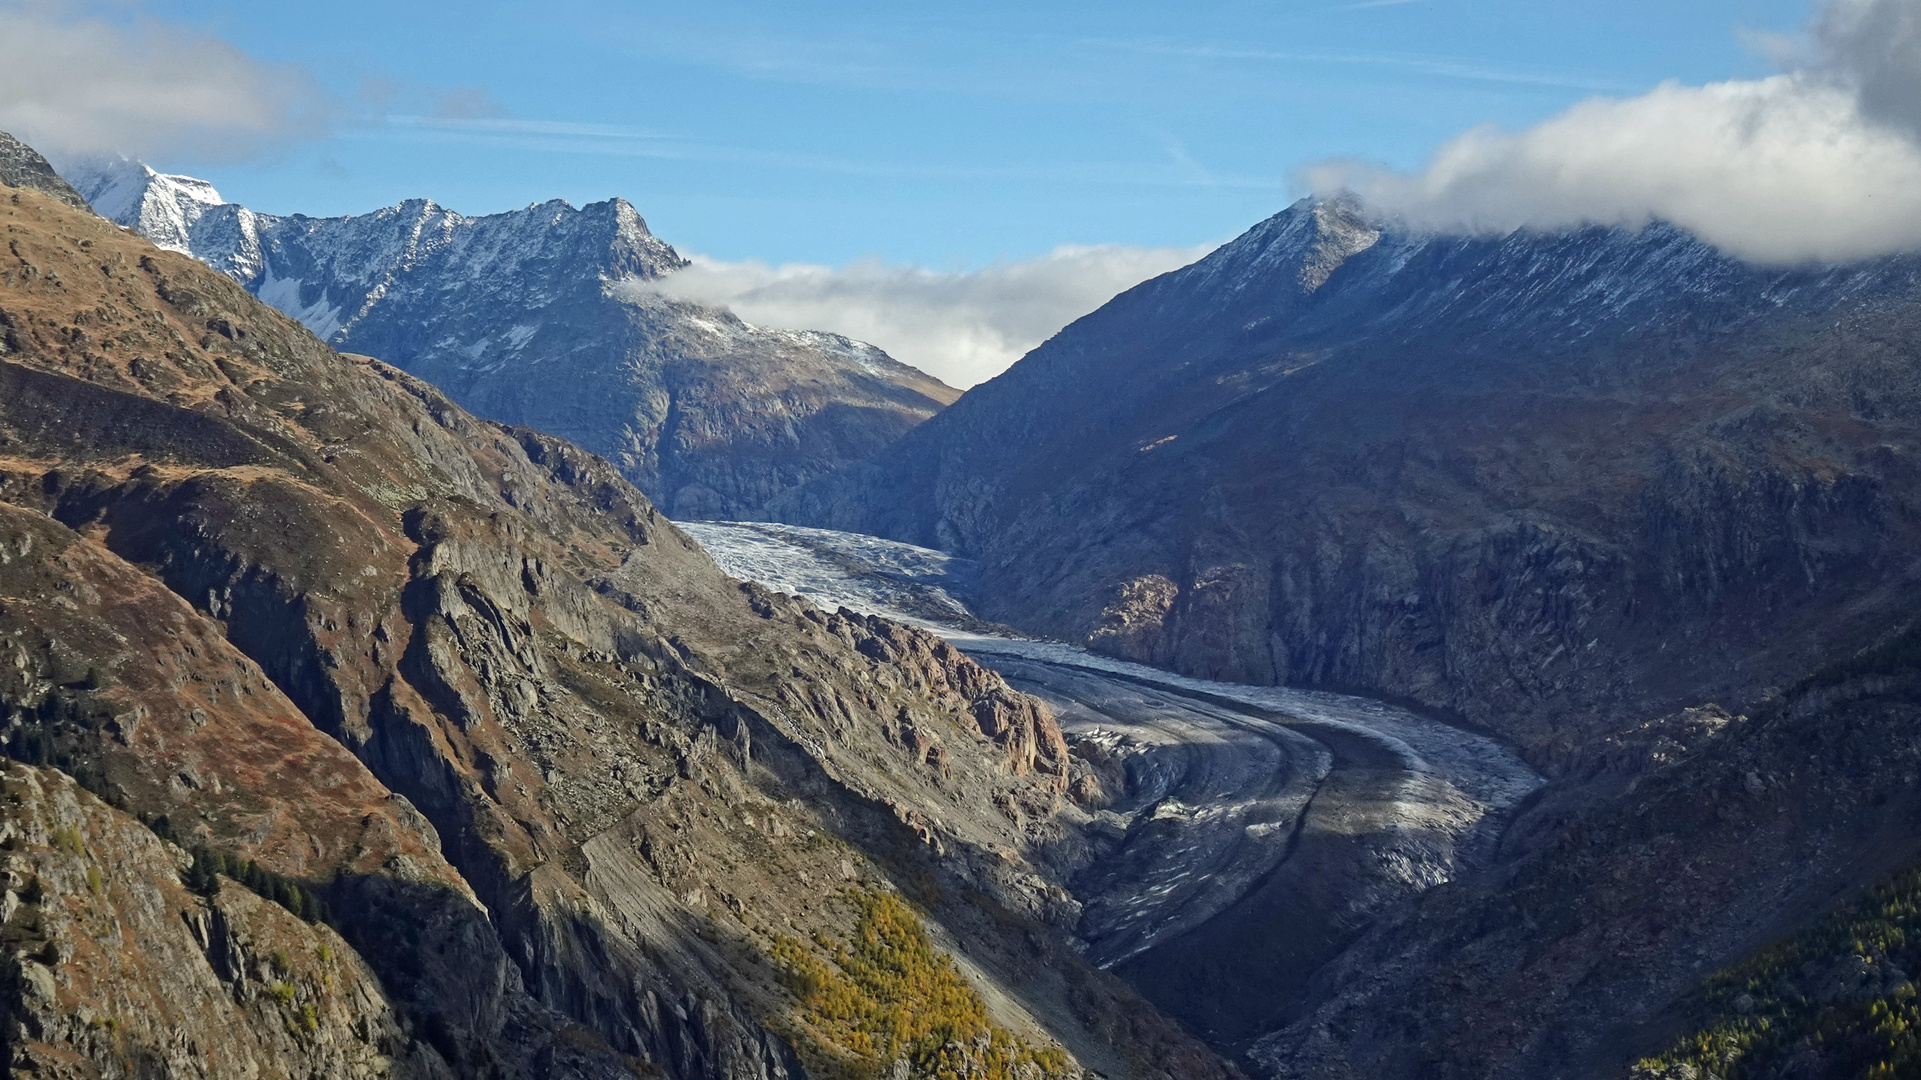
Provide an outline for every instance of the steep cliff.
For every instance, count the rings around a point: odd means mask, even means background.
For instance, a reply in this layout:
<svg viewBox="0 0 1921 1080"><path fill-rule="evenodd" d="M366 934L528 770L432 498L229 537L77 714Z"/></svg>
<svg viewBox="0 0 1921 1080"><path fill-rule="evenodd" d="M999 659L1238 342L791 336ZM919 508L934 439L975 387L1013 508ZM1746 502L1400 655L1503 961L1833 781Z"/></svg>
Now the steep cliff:
<svg viewBox="0 0 1921 1080"><path fill-rule="evenodd" d="M1 937L7 948L0 1016L9 1076L84 1077L115 1075L130 1065L144 1075L246 1076L453 1077L451 1068L388 999L378 977L329 926L305 921L229 878L198 894L180 882L192 858L124 813L117 812L58 772L9 763L0 768L0 830L5 846Z"/></svg>
<svg viewBox="0 0 1921 1080"><path fill-rule="evenodd" d="M982 615L1204 677L1348 688L1403 696L1493 727L1554 766L1587 736L1710 699L1736 709L1807 671L1833 638L1864 629L1912 598L1921 386L1915 348L1921 262L1908 256L1849 266L1770 269L1740 263L1667 226L1473 238L1412 235L1373 225L1352 205L1308 202L1285 211L1194 265L1137 287L1077 323L870 462L788 493L773 508L782 520L867 531L978 556Z"/></svg>
<svg viewBox="0 0 1921 1080"><path fill-rule="evenodd" d="M1228 1075L1219 1060L1066 945L1076 905L1028 859L1050 836L1066 766L1060 734L1047 710L927 636L864 617L830 613L729 580L609 464L553 437L476 420L425 383L379 361L342 356L214 271L32 190L0 189L9 253L0 273L0 694L10 757L67 772L114 810L88 802L87 850L114 848L152 903L249 924L229 945L196 944L253 972L237 983L208 959L238 1011L146 1023L141 1040L231 1027L271 1069L360 1068L476 1076L792 1077L820 1053L793 981L789 937L819 951L855 932L866 896L906 895L1004 1033L1065 1066L1139 1077ZM9 989L9 1053L143 1069L142 1042L90 1035L56 949L50 990L35 968ZM361 993L355 1046L318 1059L303 1040L335 1023L309 985L326 972L309 962L336 931ZM332 931L239 911L251 891ZM153 1073L185 1076L197 1054L176 1039ZM188 901L152 861L173 859L182 885L222 899ZM118 1011L140 1000L114 976L99 987ZM276 1016L302 1030L293 1048L270 1040Z"/></svg>
<svg viewBox="0 0 1921 1080"><path fill-rule="evenodd" d="M686 263L672 247L653 236L634 208L619 198L577 209L558 200L503 214L469 218L423 199L342 218L275 217L226 202L203 180L158 174L136 161L72 165L67 171L100 213L166 247L204 260L339 348L378 357L434 384L476 415L558 434L612 461L660 506L677 518L751 518L778 491L871 454L955 399L959 393L872 346L828 333L764 329L743 323L729 312L665 298L648 286Z"/></svg>

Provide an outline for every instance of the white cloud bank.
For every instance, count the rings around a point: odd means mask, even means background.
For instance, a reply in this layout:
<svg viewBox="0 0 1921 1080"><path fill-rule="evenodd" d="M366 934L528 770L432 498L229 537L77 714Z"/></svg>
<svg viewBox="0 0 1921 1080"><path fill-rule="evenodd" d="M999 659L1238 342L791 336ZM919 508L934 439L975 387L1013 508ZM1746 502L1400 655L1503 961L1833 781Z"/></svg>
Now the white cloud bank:
<svg viewBox="0 0 1921 1080"><path fill-rule="evenodd" d="M1838 260L1921 249L1921 0L1831 0L1810 28L1798 68L1778 76L1691 87L1669 82L1638 98L1589 100L1525 132L1475 129L1443 145L1423 171L1412 175L1350 162L1329 162L1303 171L1308 187L1324 195L1347 189L1411 227L1442 232L1505 232L1522 227L1552 229L1591 223L1639 226L1655 218L1672 222L1729 252L1761 263Z"/></svg>
<svg viewBox="0 0 1921 1080"><path fill-rule="evenodd" d="M103 18L97 8L56 0L0 0L0 39L6 54L0 62L0 127L58 159L119 155L154 157L182 154L202 159L228 159L253 155L280 139L319 133L332 106L312 78L300 68L259 62L220 39L140 17ZM138 5L121 3L121 12Z"/></svg>
<svg viewBox="0 0 1921 1080"><path fill-rule="evenodd" d="M1137 283L1193 262L1210 248L1088 247L1061 247L1046 256L964 272L938 271L866 260L838 268L804 264L773 266L759 262L721 262L695 256L693 265L652 286L666 295L731 309L747 322L782 328L828 330L866 341L954 386L964 388L996 375L1059 329Z"/></svg>

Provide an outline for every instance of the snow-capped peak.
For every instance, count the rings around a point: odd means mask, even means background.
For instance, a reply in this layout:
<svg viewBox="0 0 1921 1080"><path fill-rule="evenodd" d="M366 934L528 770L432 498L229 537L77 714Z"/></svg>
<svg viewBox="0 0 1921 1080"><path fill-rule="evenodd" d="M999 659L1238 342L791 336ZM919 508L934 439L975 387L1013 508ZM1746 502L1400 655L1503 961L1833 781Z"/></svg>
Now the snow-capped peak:
<svg viewBox="0 0 1921 1080"><path fill-rule="evenodd" d="M101 215L121 225L138 230L161 248L192 254L191 232L193 224L210 208L227 204L212 184L198 178L160 173L136 159L118 158L76 162L65 166L61 173Z"/></svg>

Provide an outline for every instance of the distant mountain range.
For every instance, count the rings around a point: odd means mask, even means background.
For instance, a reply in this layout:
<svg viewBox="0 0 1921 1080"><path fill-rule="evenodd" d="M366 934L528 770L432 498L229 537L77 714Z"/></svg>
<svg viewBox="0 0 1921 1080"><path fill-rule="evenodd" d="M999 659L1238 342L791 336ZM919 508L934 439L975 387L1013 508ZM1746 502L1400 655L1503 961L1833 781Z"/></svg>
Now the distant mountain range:
<svg viewBox="0 0 1921 1080"><path fill-rule="evenodd" d="M1742 263L1665 224L1467 237L1413 233L1345 200L1304 200L1193 265L1128 290L961 399L856 342L755 328L651 290L681 259L619 201L466 219L424 202L340 220L255 216L195 182L124 164L62 178L0 136L9 248L0 276L0 825L7 853L0 1047L17 1071L196 1074L202 1046L237 1046L232 1073L772 1080L802 1076L1534 1080L1906 1076L1921 1065L1921 919L1921 291L1921 256L1778 268ZM930 635L730 580L606 463L536 429L484 422L395 366L329 351L262 296L348 347L406 365L493 417L576 434L684 516L759 516L922 543L979 560L969 607L984 618L1205 679L1291 686L1285 694L1174 680L1035 640L996 675ZM828 577L898 580L870 536L735 525L708 534L787 539ZM161 250L75 207L91 204L221 269Z"/></svg>
<svg viewBox="0 0 1921 1080"><path fill-rule="evenodd" d="M559 434L607 458L674 517L756 518L766 500L793 485L874 452L954 400L959 392L873 347L836 334L753 327L723 310L660 296L648 286L686 263L672 247L652 235L635 208L619 198L577 209L559 199L505 214L470 218L422 199L348 218L272 217L226 201L204 180L161 174L136 161L70 165L63 171L98 212L167 248L199 257L342 350L375 356L431 381L481 416Z"/></svg>
<svg viewBox="0 0 1921 1080"><path fill-rule="evenodd" d="M1346 203L1306 201L1270 219L1194 265L1142 284L1085 317L875 459L788 493L773 508L784 520L868 532L981 558L983 614L1208 678L1356 687L1411 697L1504 727L1546 749L1555 717L1628 714L1706 694L1737 703L1799 672L1824 643L1775 633L1776 619L1860 620L1865 591L1900 580L1921 530L1921 494L1906 480L1921 463L1921 390L1909 328L1921 315L1921 258L1770 270L1733 259L1670 226L1455 238L1399 232Z"/></svg>

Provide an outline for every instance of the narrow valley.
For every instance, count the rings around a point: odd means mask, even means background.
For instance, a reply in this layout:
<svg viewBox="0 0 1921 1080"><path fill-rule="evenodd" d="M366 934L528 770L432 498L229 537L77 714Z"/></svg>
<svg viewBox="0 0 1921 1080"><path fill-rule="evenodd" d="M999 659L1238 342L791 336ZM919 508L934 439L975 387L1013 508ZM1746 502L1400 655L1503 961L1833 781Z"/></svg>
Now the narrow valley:
<svg viewBox="0 0 1921 1080"><path fill-rule="evenodd" d="M1084 908L1076 932L1089 960L1126 976L1141 992L1221 1045L1241 1046L1288 1018L1308 974L1330 958L1381 909L1488 862L1512 808L1543 782L1513 752L1484 736L1378 701L1343 695L1194 679L995 627L973 617L967 603L977 568L946 553L865 535L768 523L682 522L725 572L820 604L912 623L934 632L1053 708L1074 756L1077 842L1057 845L1049 860Z"/></svg>

